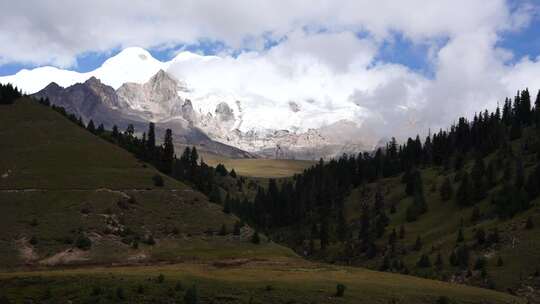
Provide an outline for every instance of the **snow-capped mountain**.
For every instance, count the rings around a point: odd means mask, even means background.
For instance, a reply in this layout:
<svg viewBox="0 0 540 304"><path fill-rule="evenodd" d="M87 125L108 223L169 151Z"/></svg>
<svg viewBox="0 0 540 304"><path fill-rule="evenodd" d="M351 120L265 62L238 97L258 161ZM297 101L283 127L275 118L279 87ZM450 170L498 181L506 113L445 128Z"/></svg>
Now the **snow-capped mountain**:
<svg viewBox="0 0 540 304"><path fill-rule="evenodd" d="M212 140L263 156L272 157L313 159L369 149L376 141L363 130L357 120L354 106L346 105L330 109L320 101L311 98L294 100L273 99L248 90L228 90L218 83L205 83L199 79L190 82L190 74L199 69L210 68L212 63L223 59L215 56L203 56L184 51L170 61L164 62L157 60L146 50L139 48L128 48L106 60L102 66L91 72L81 73L49 67L43 67L30 70L23 70L14 75L0 78L0 84L9 82L29 93L39 92L37 96L47 96L70 111L87 119L132 119L174 125L177 133L184 133L188 129L200 130Z"/></svg>

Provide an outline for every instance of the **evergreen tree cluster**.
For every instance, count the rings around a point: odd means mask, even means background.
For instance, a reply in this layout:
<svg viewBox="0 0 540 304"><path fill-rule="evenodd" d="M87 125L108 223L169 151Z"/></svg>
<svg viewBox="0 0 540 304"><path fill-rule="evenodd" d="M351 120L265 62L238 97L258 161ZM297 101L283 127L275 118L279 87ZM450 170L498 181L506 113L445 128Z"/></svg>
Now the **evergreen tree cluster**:
<svg viewBox="0 0 540 304"><path fill-rule="evenodd" d="M16 87L12 86L9 82L8 84L0 84L0 105L12 104L15 100L23 96L22 92Z"/></svg>
<svg viewBox="0 0 540 304"><path fill-rule="evenodd" d="M268 190L260 189L253 204L236 206L232 210L261 226L267 228L286 226L297 223L314 222L321 226L325 221L332 220L338 222L342 212L343 200L352 188L375 181L379 178L394 176L403 172L403 181L406 185L406 193L414 197L414 202L407 212L407 219L412 221L427 211L419 168L432 165L455 169L460 182L455 192L449 179L445 179L440 189L442 200L450 200L453 196L459 206L470 206L486 197L487 190L494 185L496 177L496 167L492 162L486 166L483 159L487 154L508 148L509 141L521 137L523 127L535 125L540 126L540 91L533 106L528 89L517 93L513 101L507 98L501 111L499 107L493 112L485 111L474 115L472 122L463 117L447 130L442 130L430 135L422 142L419 136L414 139L410 138L402 145L398 145L395 137L383 148L379 148L373 153L361 153L356 156L346 155L323 164L322 160L315 166L294 177L293 182L284 182L280 189L272 181ZM523 176L523 170L518 163L516 176L522 177L522 181L510 184L513 189L504 189L507 199L497 205L512 210L501 210L501 213L513 214L527 208L527 202L540 194L540 166L527 180ZM474 166L470 173L462 169L468 154L476 155Z"/></svg>

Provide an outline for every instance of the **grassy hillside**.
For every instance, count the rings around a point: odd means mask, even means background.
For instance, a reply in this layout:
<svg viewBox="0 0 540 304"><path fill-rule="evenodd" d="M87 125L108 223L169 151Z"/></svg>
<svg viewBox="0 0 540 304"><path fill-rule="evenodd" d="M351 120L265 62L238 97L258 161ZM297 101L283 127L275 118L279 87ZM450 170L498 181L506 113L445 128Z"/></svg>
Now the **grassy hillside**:
<svg viewBox="0 0 540 304"><path fill-rule="evenodd" d="M153 187L151 177L158 172L134 158L131 154L116 146L112 145L80 128L54 111L46 109L42 106L28 101L22 100L13 105L0 107L0 136L5 144L0 151L0 189L26 189L31 188L52 190L69 189L94 189L102 187L113 189L144 189ZM183 188L182 184L166 177L165 188Z"/></svg>
<svg viewBox="0 0 540 304"><path fill-rule="evenodd" d="M230 256L242 255L242 251L267 252L272 255L290 251L276 245L256 246L244 241L251 236L251 228L245 227L240 236L231 236L232 228L238 219L222 212L222 207L208 202L206 197L180 182L163 175L164 187L155 187L151 178L159 173L154 168L134 158L131 154L77 126L55 111L27 100L21 100L12 105L0 107L0 136L6 144L0 151L0 266L13 268L22 265L41 266L45 265L127 263L149 262L158 260L171 261L199 258L198 249L227 248L215 255ZM77 243L82 239L90 239L91 245L88 250L81 250ZM227 226L227 234L222 236L217 235L223 225Z"/></svg>
<svg viewBox="0 0 540 304"><path fill-rule="evenodd" d="M540 199L536 199L531 202L531 208L510 218L502 218L497 215L492 199L498 196L505 182L510 181L504 176L502 167L497 169L495 185L487 191L485 198L469 207L459 206L454 198L461 182L455 178L459 173L452 169L446 170L441 167L429 167L420 169L428 211L415 221L407 221L407 208L413 204L413 196L407 196L401 175L391 178L387 178L354 189L345 202L345 216L349 225L358 231L362 210L362 203L367 203L373 207L376 189L380 188L384 198L385 209L390 221L383 236L375 241L380 251L376 258L368 258L363 254L346 254L345 244L336 241L326 254L319 254L319 258L329 261L347 261L352 264L377 269L383 268L386 256L390 264L388 271L403 272L403 269L395 269L392 263L399 262L404 263L406 271L418 276L492 288L528 296L532 299L539 299L536 291L540 283L540 227ZM530 142L535 130L527 130L523 138L512 143L514 155L519 155L523 160L525 176L529 174L538 163L536 153L531 150L523 150L524 142ZM469 261L467 266L451 266L450 261L451 252L465 244L469 249ZM452 181L453 197L445 202L441 197L440 188L446 176ZM478 240L479 230L484 230L486 239L497 229L500 241L490 244L486 241L483 245ZM403 225L405 232L403 239L398 237L393 252L389 244L389 239L394 228L398 234ZM420 268L417 264L423 254L430 258L432 266ZM515 168L512 158L503 158L503 163L510 162L512 182L515 177ZM486 162L501 158L500 151L485 157ZM479 259L485 260L486 264L484 273L476 266ZM467 161L463 170L471 172L473 165L473 161ZM434 263L440 253L443 263L439 270ZM464 241L458 241L459 229L463 231ZM417 237L421 237L421 248L415 248ZM476 206L479 212L477 218L472 217ZM532 227L527 227L527 221L533 223ZM396 212L391 211L393 205Z"/></svg>
<svg viewBox="0 0 540 304"><path fill-rule="evenodd" d="M203 155L205 162L214 167L221 163L229 170L234 169L236 173L243 176L252 177L276 178L292 176L297 173L301 173L305 169L311 166L317 162L304 160L292 160L270 159L234 159L208 154Z"/></svg>

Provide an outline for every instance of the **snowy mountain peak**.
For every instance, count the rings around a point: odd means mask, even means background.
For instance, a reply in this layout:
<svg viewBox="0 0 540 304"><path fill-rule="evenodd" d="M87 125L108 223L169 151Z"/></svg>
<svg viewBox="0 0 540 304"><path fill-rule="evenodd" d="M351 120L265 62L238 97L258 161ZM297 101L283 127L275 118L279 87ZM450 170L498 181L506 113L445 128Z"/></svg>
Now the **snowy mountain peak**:
<svg viewBox="0 0 540 304"><path fill-rule="evenodd" d="M217 56L206 56L185 51L178 53L171 61L163 62L156 59L146 50L136 47L127 48L105 61L101 67L86 73L82 73L50 67L44 67L22 71L17 74L0 78L0 83L12 83L28 93L34 93L49 85L42 95L53 95L65 88L71 92L78 90L92 91L103 104L139 119L161 122L181 121L184 126L191 125L214 140L252 152L273 155L276 148L289 151L296 157L317 158L341 152L345 143L350 147L373 146L373 139L361 127L362 109L347 98L335 102L329 99L315 100L312 92L303 92L299 95L290 90L297 84L292 83L290 87L274 87L272 79L258 78L256 66L246 70L261 82L262 92L248 83L239 83L240 78L231 72L230 65L236 63ZM343 127L342 121L350 122L351 126ZM74 98L81 106L85 105L84 101ZM68 88L79 83L75 88Z"/></svg>
<svg viewBox="0 0 540 304"><path fill-rule="evenodd" d="M121 65L137 63L143 63L143 64L147 62L151 64L161 63L156 59L146 50L142 48L138 47L129 47L124 49L120 52L114 56L108 59L104 62L103 66L112 65Z"/></svg>

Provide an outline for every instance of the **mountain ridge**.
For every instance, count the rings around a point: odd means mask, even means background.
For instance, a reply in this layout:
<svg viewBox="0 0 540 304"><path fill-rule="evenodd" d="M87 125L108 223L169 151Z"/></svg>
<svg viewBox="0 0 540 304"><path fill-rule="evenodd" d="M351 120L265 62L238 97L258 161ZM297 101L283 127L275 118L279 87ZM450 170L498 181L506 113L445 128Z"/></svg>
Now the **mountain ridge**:
<svg viewBox="0 0 540 304"><path fill-rule="evenodd" d="M12 76L0 77L0 82L11 82L31 93L37 90L36 96L45 96L51 89L46 86L52 82L66 88L84 82L93 77L115 90L119 96L119 101L112 104L112 108L119 109L126 114L134 114L148 120L158 122L173 119L185 120L197 127L213 140L248 152L266 157L282 156L280 157L313 159L334 157L346 152L359 152L372 149L378 139L356 117L357 112L361 110L357 104L347 102L336 108L328 109L328 101L309 98L294 100L277 100L260 95L248 88L238 91L220 89L221 84L205 83L203 87L193 81L190 75L192 69L209 69L208 65L223 59L216 56L204 56L187 52L180 53L170 61L162 62L156 59L146 50L139 48L128 48L103 62L102 66L93 71L81 73L45 67L22 71ZM345 121L354 132L344 132L335 127ZM279 151L288 151L285 155Z"/></svg>

